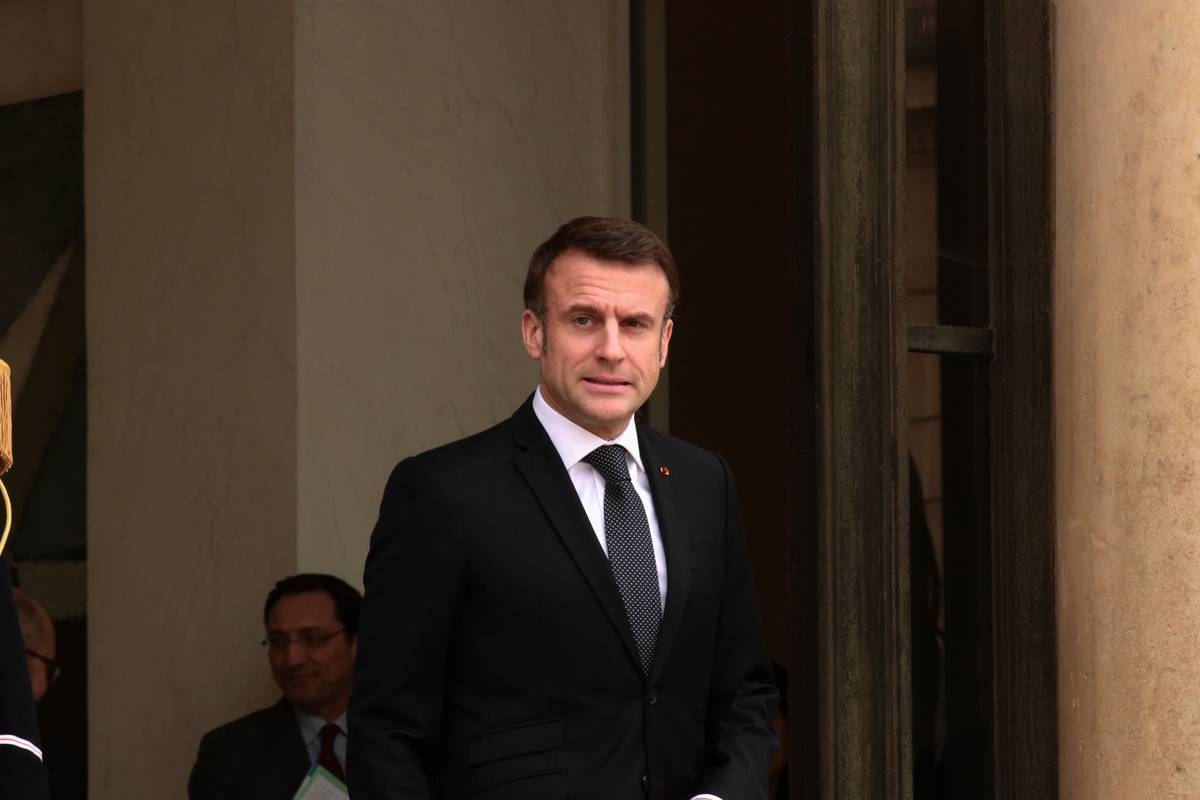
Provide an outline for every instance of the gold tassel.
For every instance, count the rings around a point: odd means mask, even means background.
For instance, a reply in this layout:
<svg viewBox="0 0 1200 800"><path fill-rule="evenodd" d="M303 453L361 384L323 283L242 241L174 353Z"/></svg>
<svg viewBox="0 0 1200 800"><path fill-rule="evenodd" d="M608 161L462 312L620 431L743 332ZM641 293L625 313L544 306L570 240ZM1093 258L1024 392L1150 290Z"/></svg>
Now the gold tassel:
<svg viewBox="0 0 1200 800"><path fill-rule="evenodd" d="M6 473L13 464L11 372L8 364L0 359L0 477ZM0 482L0 504L3 508L3 518L0 524L0 554L2 554L11 529L12 511L8 494L2 482Z"/></svg>
<svg viewBox="0 0 1200 800"><path fill-rule="evenodd" d="M0 359L0 476L4 475L13 464L12 417L11 372L8 364Z"/></svg>

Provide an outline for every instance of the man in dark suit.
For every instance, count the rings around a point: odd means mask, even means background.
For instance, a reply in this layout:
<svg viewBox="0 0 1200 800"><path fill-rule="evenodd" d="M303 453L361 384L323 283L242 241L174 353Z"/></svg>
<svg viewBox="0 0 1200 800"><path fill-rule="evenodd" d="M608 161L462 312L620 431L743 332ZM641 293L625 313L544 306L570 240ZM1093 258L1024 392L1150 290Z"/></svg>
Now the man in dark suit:
<svg viewBox="0 0 1200 800"><path fill-rule="evenodd" d="M488 431L400 462L387 483L365 570L365 602L350 717L349 778L353 800L405 798L650 798L743 800L765 797L775 695L762 641L738 505L728 467L719 456L634 424L633 415L651 393L667 356L679 283L673 257L652 233L634 222L582 217L566 224L534 252L526 282L522 340L541 370L538 390L511 418ZM727 380L729 365L714 365L713 380Z"/></svg>
<svg viewBox="0 0 1200 800"><path fill-rule="evenodd" d="M321 764L338 778L344 778L347 709L357 642L361 596L357 590L333 575L299 574L280 580L268 595L264 609L265 639L272 675L285 696L275 704L230 722L204 735L187 787L190 800L291 800L312 765Z"/></svg>

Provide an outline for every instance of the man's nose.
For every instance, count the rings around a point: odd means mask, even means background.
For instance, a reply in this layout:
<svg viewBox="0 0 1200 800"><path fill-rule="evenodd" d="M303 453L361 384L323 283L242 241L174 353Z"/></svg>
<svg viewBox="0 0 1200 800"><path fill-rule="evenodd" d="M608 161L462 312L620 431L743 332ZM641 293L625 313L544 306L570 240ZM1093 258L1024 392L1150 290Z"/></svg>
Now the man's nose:
<svg viewBox="0 0 1200 800"><path fill-rule="evenodd" d="M621 331L619 321L611 320L605 323L597 353L599 357L605 360L620 360L624 356L623 344L621 340Z"/></svg>
<svg viewBox="0 0 1200 800"><path fill-rule="evenodd" d="M294 641L289 641L286 646L282 654L285 664L289 665L297 665L305 661L307 653L306 648L299 643Z"/></svg>

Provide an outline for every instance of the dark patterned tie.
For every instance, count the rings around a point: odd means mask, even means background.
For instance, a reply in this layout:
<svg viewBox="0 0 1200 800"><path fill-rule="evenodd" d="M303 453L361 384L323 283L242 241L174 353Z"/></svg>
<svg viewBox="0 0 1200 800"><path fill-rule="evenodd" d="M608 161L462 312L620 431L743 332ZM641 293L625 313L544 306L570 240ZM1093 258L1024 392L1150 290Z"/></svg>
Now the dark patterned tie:
<svg viewBox="0 0 1200 800"><path fill-rule="evenodd" d="M662 616L662 608L655 557L645 508L631 481L625 448L619 445L602 445L582 459L597 470L606 482L604 501L604 528L610 567L624 604L631 627L644 674L649 675Z"/></svg>
<svg viewBox="0 0 1200 800"><path fill-rule="evenodd" d="M322 729L320 734L321 740L321 746L318 758L318 764L340 780L345 781L344 771L336 755L334 743L340 731L336 724L328 723Z"/></svg>

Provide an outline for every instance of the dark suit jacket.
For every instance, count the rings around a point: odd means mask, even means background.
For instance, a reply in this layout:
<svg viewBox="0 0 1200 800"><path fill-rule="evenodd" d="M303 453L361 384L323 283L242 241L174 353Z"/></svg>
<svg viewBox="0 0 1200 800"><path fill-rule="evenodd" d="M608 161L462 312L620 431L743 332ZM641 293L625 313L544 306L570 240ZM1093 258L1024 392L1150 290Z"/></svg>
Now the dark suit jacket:
<svg viewBox="0 0 1200 800"><path fill-rule="evenodd" d="M702 791L730 800L766 798L766 766L775 741L770 717L776 696L763 646L739 510L727 464L717 455L643 428L637 429L666 551L668 585L665 612L651 675L643 677L625 611L607 560L558 454L527 401L513 417L486 432L400 462L388 481L365 569L365 594L349 718L348 777L353 800L471 797L476 800L555 798L687 798Z"/></svg>
<svg viewBox="0 0 1200 800"><path fill-rule="evenodd" d="M197 757L188 782L188 800L291 800L310 767L308 754L293 709L286 699L210 731L201 740Z"/></svg>

